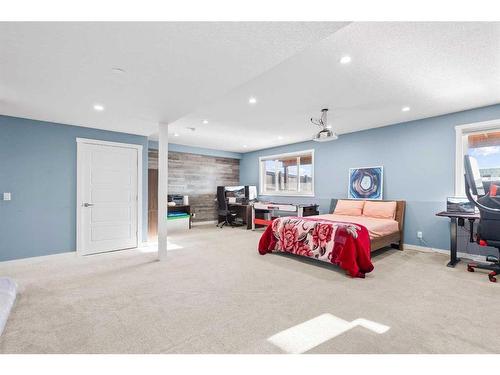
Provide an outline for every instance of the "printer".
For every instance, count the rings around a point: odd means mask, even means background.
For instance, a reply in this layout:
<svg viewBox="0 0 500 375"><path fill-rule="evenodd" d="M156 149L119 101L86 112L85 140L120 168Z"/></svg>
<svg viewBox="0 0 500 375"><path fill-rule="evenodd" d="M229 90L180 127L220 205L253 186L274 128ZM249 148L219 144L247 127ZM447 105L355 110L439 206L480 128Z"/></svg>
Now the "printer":
<svg viewBox="0 0 500 375"><path fill-rule="evenodd" d="M183 195L174 194L170 195L169 193L168 198L168 202L173 202L177 205L183 205L184 199Z"/></svg>

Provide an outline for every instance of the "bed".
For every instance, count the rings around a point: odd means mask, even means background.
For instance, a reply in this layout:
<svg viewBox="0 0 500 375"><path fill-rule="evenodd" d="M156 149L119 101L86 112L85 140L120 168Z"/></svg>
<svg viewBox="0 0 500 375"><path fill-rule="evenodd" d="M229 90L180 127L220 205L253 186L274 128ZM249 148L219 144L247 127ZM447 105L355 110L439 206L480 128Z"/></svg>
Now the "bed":
<svg viewBox="0 0 500 375"><path fill-rule="evenodd" d="M386 247L398 248L399 250L403 250L404 219L405 211L406 201L402 200L396 200L396 209L393 224L389 223L389 227L387 227L387 223L380 223L376 224L376 221L373 222L374 226L372 228L369 224L367 228L370 235L371 250L372 252ZM329 212L334 212L338 201L338 199L332 199ZM362 226L364 222L360 222L364 217L351 218L355 222L359 222ZM380 225L386 226L385 230L380 231ZM384 200L380 202L393 202L393 200ZM327 215L320 215L315 217L329 216ZM343 215L344 220L349 215Z"/></svg>
<svg viewBox="0 0 500 375"><path fill-rule="evenodd" d="M389 246L395 247L402 250L403 242L404 219L405 201L362 201L332 200L330 214L307 217L284 217L276 218L266 229L259 242L258 251L263 255L273 252L289 253L307 257L338 265L353 277L363 277L374 269L371 260L371 252Z"/></svg>

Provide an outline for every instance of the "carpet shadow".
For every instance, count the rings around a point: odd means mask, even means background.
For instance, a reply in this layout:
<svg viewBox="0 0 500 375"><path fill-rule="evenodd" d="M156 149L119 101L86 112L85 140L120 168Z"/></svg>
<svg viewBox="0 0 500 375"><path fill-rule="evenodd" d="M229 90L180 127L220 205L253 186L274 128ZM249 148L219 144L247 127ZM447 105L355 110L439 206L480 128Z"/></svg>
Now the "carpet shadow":
<svg viewBox="0 0 500 375"><path fill-rule="evenodd" d="M372 252L371 255L372 259L375 257L377 261L383 259L392 255L396 253L396 252L400 252L402 250L391 248L393 247L388 246L380 249L378 249Z"/></svg>
<svg viewBox="0 0 500 375"><path fill-rule="evenodd" d="M276 252L278 253L265 254L268 255L274 255L295 260L295 261L316 267L330 270L340 274L345 275L345 271L338 266L330 263L324 262L319 260L290 253Z"/></svg>
<svg viewBox="0 0 500 375"><path fill-rule="evenodd" d="M291 253L280 252L265 254L268 255L276 255L285 258L292 259L295 261L305 264L308 266L321 268L329 270L349 278L351 277L342 269L338 266L334 264L325 262L312 258L302 256ZM385 247L372 252L372 260L379 261L384 259L394 254L399 250L389 247ZM298 270L311 275L310 269L306 268ZM366 278L370 278L373 272L366 274ZM276 264L282 268L283 264ZM293 269L296 271L298 269Z"/></svg>

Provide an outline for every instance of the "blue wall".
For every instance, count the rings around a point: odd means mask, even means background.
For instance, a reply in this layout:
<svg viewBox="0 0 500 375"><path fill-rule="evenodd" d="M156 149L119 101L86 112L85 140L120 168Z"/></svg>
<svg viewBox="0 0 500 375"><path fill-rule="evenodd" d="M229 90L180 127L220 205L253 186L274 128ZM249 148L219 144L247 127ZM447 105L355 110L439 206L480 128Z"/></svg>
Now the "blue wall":
<svg viewBox="0 0 500 375"><path fill-rule="evenodd" d="M143 240L147 239L147 155L148 145L146 137L121 133L4 116L0 116L0 192L12 192L12 201L0 201L0 261L72 251L76 250L76 138L79 137L143 145Z"/></svg>
<svg viewBox="0 0 500 375"><path fill-rule="evenodd" d="M241 159L243 154L239 153L205 148L182 145L171 143L167 146L169 147L169 151L178 152L189 153L203 155L218 157L223 157L237 159ZM158 150L158 141L149 141L149 148L152 149Z"/></svg>
<svg viewBox="0 0 500 375"><path fill-rule="evenodd" d="M449 250L449 223L446 219L434 217L436 213L445 209L446 197L454 195L455 155L455 125L496 119L500 118L500 104L431 118L342 135L336 141L321 143L310 141L243 154L240 166L240 184L259 185L258 157L262 156L308 149L315 149L315 198L279 197L260 197L275 201L314 202L319 203L322 212L328 211L331 198L347 198L348 168L382 165L384 169L384 199L402 199L407 201L407 209L405 219L405 243ZM423 231L424 242L420 242L416 237L416 231Z"/></svg>
<svg viewBox="0 0 500 375"><path fill-rule="evenodd" d="M231 153L171 144L169 150L218 156L241 158L240 171L240 183L258 185L258 156L315 148L315 198L263 197L277 201L318 202L323 212L327 212L331 198L345 198L347 194L348 169L352 167L384 165L384 199L403 199L407 201L405 243L448 249L448 222L433 215L444 208L446 197L454 195L455 125L491 120L500 118L500 104L386 127L343 135L336 141L326 143L306 142L243 154ZM147 238L147 137L10 117L0 115L0 192L12 192L12 201L0 201L0 261L4 260L44 255L76 250L76 138L81 137L143 145L143 184L143 239ZM425 243L420 243L416 237L417 230L423 231Z"/></svg>

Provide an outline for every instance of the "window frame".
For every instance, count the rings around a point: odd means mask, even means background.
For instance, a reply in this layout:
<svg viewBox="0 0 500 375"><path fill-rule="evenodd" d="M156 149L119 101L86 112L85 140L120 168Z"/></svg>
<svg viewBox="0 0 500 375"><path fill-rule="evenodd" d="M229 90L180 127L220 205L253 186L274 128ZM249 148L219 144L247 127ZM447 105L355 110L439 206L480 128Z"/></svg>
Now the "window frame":
<svg viewBox="0 0 500 375"><path fill-rule="evenodd" d="M455 196L460 197L465 196L464 167L463 162L464 154L467 148L467 141L466 136L473 134L481 133L493 130L497 130L500 131L500 119L493 120L466 124L455 126L456 138L455 167Z"/></svg>
<svg viewBox="0 0 500 375"><path fill-rule="evenodd" d="M286 153L271 155L261 156L258 161L259 165L259 195L268 196L290 196L311 197L315 197L315 168L314 149L309 149L307 150L297 151ZM281 158L297 157L297 171L300 171L300 156L311 155L312 175L311 188L312 186L311 193L304 193L300 191L300 173L298 173L297 184L297 191L279 191L279 182L277 177L276 180L276 187L274 191L266 191L264 187L265 181L264 174L265 170L264 166L264 162L268 160L275 160ZM275 165L275 174L277 170Z"/></svg>

